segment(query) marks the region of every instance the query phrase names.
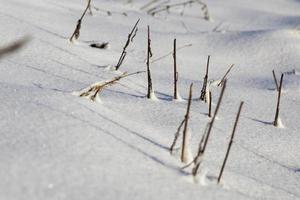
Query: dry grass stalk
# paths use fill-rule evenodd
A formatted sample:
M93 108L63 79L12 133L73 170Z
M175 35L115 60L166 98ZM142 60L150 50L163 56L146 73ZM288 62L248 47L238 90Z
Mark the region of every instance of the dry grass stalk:
M202 101L206 101L206 99L207 86L208 78L209 64L210 60L210 56L209 54L207 61L206 73L204 79L202 88L200 98L198 98Z
M174 93L173 97L174 99L178 99L178 92L177 94L178 90L177 86L178 78L177 66L176 53L176 39L174 39L174 48L173 52L174 68L174 73L173 71L174 75Z
M148 27L148 32L147 53L147 79L148 85L147 98L150 99L151 97L152 92L153 94L152 81L150 67L150 58L151 58L153 54L152 55L151 44L150 32L150 28L148 25L147 29Z
M209 117L213 116L211 115L212 105L212 95L210 90L209 93L209 108L208 117Z
M233 141L233 140L237 126L240 116L240 115L244 102L241 102L239 107L238 111L234 125L233 131L232 132L231 137L227 150L224 161L223 162L218 178L218 183L220 183L221 178L227 161L230 151Z
M279 110L281 97L281 93L283 80L284 75L282 73L281 76L280 83L278 93L277 103L276 110L275 119L273 123L274 126L278 127L279 125Z
M155 7L148 10L147 13L154 16L155 15L158 13L163 12L170 12L171 7L172 8L181 7L185 8L187 5L198 4L201 6L201 10L202 10L204 15L204 19L209 21L210 19L210 17L207 5L201 1L199 0L189 0L184 2L167 5L162 4L160 5L155 6ZM183 11L181 14L183 15Z
M159 8L169 3L171 0L166 0L161 2L159 1L160 2L156 2L158 3L149 9L147 11L148 14L152 13L152 12L158 8Z
M221 22L215 26L212 30L212 32L220 32L219 28L222 26L223 22Z
M140 71L132 73L128 74L129 73L125 72L123 74L113 78L113 79L107 81L94 84L87 89L80 93L78 96L83 97L87 97L93 101L95 101L96 97L102 92L105 87L111 86L115 84L120 80L126 77L127 77L138 74L145 72L143 71Z
M187 111L186 111L184 127L183 134L182 146L181 157L181 162L185 163L188 162L188 158L186 157L188 153L188 133L188 126L190 111L191 104L192 98L192 91L193 83L190 85L189 96L187 107Z
M105 9L97 8L99 7L92 6L93 9L99 12L105 13L107 16L112 16L113 14L117 14L122 15L127 17L129 15L125 12L121 12L113 11Z
M175 50L171 51L168 53L164 55L152 60L150 63L154 63L171 55L173 55L174 51ZM193 45L191 44L187 44L182 46L181 46L176 49L176 51L178 51L187 47L189 47Z
M195 176L197 175L199 168L203 160L204 155L203 151L203 147L206 136L207 138L207 133L205 133L202 137L200 142L199 145L197 156L194 158L193 162L192 162L188 165L194 164L194 166L192 170L192 175Z
M183 125L184 125L185 119L183 120L182 121L177 129L177 131L176 131L174 139L170 148L170 153L172 154L174 150L174 148L178 139L179 135L180 135L180 131Z
M227 77L227 76L230 72L231 70L234 66L234 64L232 64L226 72L224 76L222 78L220 82L219 82L217 86L221 86L224 82Z
M29 37L25 37L13 43L8 45L8 46L1 48L0 49L0 59L4 56L15 52L24 46L29 42L30 38Z
M276 90L279 91L279 88L277 78L274 70L272 70L273 78L276 86Z
M141 19L138 19L131 31L128 35L128 36L125 46L124 45L123 50L116 66L115 67L116 70L118 70L122 64L126 56L127 52L126 50L130 43L131 42L133 42L133 40L135 37L138 30L137 26L140 20Z
M93 14L91 6L91 4L89 4L89 0L87 0L88 4L88 7L89 13L92 17Z
M184 169L192 165L193 163L196 167L196 165L199 165L198 167L199 167L201 162L202 162L203 156L202 152L203 150L203 146L205 139L207 136L208 126L209 128L210 123L211 122L207 123L204 133L201 138L200 142L198 146L198 150L197 154L193 160L193 161L186 165L187 166L182 167L182 169Z
M205 152L206 148L211 132L214 122L220 107L226 87L227 80L225 80L219 97L217 105L215 109L215 111L212 119L207 130L207 131L203 145L199 150L197 155L194 160L195 167L192 169L192 173L195 177L196 176L201 163L202 162L196 163L196 161L203 157Z
M79 38L80 34L81 24L84 17L89 8L90 8L91 0L88 0L87 6L79 20L78 19L76 27L75 29L69 40L71 42L73 42L74 38L77 40Z
M171 8L179 7L183 7L181 6L185 7L186 5L194 3L194 1L185 1L187 2L178 3L169 5L157 6L149 10L148 9L148 14L153 15L153 16L157 14L158 13L163 12L167 11L165 12L169 12Z

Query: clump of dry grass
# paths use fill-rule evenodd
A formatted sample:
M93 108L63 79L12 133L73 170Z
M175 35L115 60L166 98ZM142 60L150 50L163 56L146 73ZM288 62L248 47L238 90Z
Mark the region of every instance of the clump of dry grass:
M119 81L124 78L127 77L138 74L145 72L143 71L139 71L137 72L132 73L128 74L129 73L125 72L122 74L113 78L113 79L102 82L95 83L90 86L89 87L84 89L77 93L76 94L80 97L86 97L93 101L95 101L97 96L103 91L106 87L114 85Z

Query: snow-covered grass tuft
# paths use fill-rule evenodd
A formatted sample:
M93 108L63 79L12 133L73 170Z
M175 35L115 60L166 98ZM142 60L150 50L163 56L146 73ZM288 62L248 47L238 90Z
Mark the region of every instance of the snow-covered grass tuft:
M101 103L101 100L99 96L99 93L101 93L100 89L102 86L103 88L106 83L107 82L96 82L90 86L79 91L74 91L72 94L79 97L84 97L90 100L94 101L98 103ZM99 88L98 92L97 93L97 88Z
M97 82L86 88L85 88L78 92L75 92L74 94L80 97L85 97L93 101L99 101L99 95L103 90L106 87L111 86L115 84L120 80L129 76L135 75L141 73L145 72L143 71L140 71L136 72L129 74L126 72L125 72L122 74L113 78L113 79L101 82Z

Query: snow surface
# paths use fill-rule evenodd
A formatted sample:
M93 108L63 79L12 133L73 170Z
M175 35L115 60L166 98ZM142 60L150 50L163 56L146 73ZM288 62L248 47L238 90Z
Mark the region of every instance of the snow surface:
M300 0L206 0L213 21L204 21L200 6L186 7L184 16L180 15L181 10L173 10L168 14L162 13L153 18L140 9L148 0L119 1L115 0L92 0L93 4L102 10L86 16L83 21L80 39L74 45L68 41L86 4L85 0L0 0L0 48L27 34L33 39L21 52L0 59L0 111L0 200L79 199L89 200L96 199L146 199L220 199L224 200L241 199L300 199L300 139L299 135L300 91L299 59L300 55ZM171 56L151 64L153 84L158 101L150 101L146 99L147 85L146 74L131 76L104 90L101 94L101 104L71 94L96 82L108 80L119 74L107 68L116 64L131 28L139 17L141 19L138 32L133 43L129 46L127 56L120 70L131 72L147 69L145 64L147 25L151 27L153 60L173 50L173 39L177 38L178 47L189 43L193 45L177 52L180 95L186 100L190 83L194 83L194 99L191 110L190 130L194 133L189 144L194 156L197 151L198 144L208 121L206 103L198 101L205 71L207 55L211 55L210 80L219 80L231 64L236 64L228 76L227 89L203 159L202 168L207 170L207 177L199 176L201 182L205 179L205 185L197 183L189 173L181 170L182 165L178 156L171 156L168 150L177 129L185 113L187 101L173 101L173 61ZM216 181L225 154L238 106L242 99L245 103L231 151L220 186ZM280 73L286 72L284 79L280 115L284 128L273 127L277 94L272 75L273 68L279 80ZM88 47L93 42L109 42L110 48L104 50ZM212 85L213 111L221 88ZM110 17L103 10L112 12Z

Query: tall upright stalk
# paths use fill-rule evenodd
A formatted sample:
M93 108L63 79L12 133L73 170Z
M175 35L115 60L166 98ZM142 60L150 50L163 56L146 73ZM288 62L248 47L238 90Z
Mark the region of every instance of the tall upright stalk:
M178 99L178 90L177 86L178 78L177 66L176 53L176 39L174 39L174 47L173 52L174 68L174 73L173 71L174 75L174 93L173 97L174 99Z
M233 131L232 132L231 137L227 150L224 161L223 162L218 178L218 182L219 184L222 177L223 172L225 168L225 166L227 162L228 157L230 152L233 141L233 140L237 126L240 116L240 115L244 102L241 102L239 108L236 118L234 125Z
M147 80L148 84L147 97L149 100L151 97L151 93L153 92L152 85L152 81L150 67L150 59L152 56L151 43L150 32L150 28L148 25L147 30L148 30L147 45L148 43L147 48L147 63L146 61L147 69Z
M282 74L281 76L279 88L278 93L277 103L275 117L273 124L274 126L278 127L279 125L279 113L280 109L279 111L281 96L281 92L282 88L283 78L284 75Z
M207 60L206 73L204 79L202 88L200 98L201 101L206 101L206 93L207 89L208 75L209 67L210 59L210 55L209 55Z

